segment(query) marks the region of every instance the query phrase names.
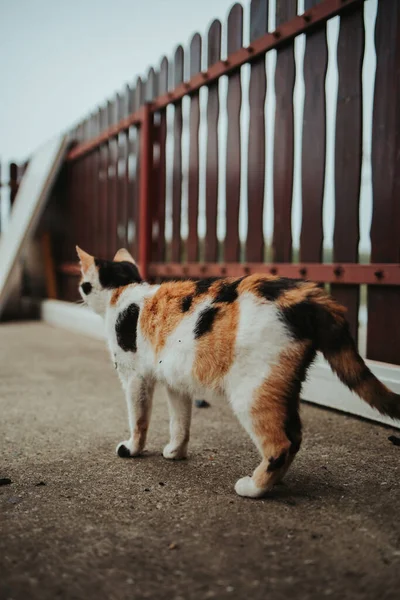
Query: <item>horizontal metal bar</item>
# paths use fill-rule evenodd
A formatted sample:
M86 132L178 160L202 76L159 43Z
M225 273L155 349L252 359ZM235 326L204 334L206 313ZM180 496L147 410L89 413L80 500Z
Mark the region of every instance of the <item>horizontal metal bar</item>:
M253 62L269 51L288 43L297 36L322 25L327 21L352 6L362 3L366 0L325 0L305 12L284 23L272 33L267 33L256 40L249 46L229 55L225 60L217 62L206 71L198 73L189 80L181 84L171 91L153 100L149 109L154 112L164 109L168 105L179 101L186 95L196 93L202 86L211 84L222 76L227 75L239 69L242 65ZM101 134L86 142L79 144L72 149L67 156L68 161L75 160L87 154L133 125L140 125L143 119L144 106L142 108L105 130Z
M165 263L149 263L148 272L150 277L175 278L191 278L237 276L243 276L258 273L268 274L327 283L354 285L366 284L371 285L400 285L400 264L380 263L362 265L354 263L328 264L310 263L293 264L289 263ZM77 263L65 263L60 266L60 272L72 275L78 275L80 271Z
M121 133L127 130L132 126L140 126L143 120L145 108L144 106L137 111L125 118L121 120L116 124L109 127L100 134L92 139L77 145L71 149L66 158L66 160L70 162L82 157L91 152L101 145L108 142L110 139L115 138Z

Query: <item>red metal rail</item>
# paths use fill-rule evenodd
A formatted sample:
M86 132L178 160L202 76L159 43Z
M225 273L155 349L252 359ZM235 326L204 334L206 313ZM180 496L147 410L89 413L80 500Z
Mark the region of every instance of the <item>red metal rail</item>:
M351 285L360 284L377 285L400 285L400 264L394 264L380 263L363 265L350 263L334 264L303 263L299 264L285 263L184 263L150 263L142 274L150 277L177 278L193 278L239 276L244 276L256 273L261 273L301 279L326 283L337 283ZM72 275L79 275L79 268L77 263L64 263L60 268L61 272Z
M145 112L145 105L137 111L131 114L114 125L110 126L97 136L86 142L74 146L68 154L66 158L67 161L73 161L83 157L111 139L117 137L119 133L121 133L129 129L129 127L136 125L139 126L143 123Z
M400 264L370 264L366 265L354 264L329 264L307 263L298 264L286 263L238 263L216 264L201 264L197 263L177 264L154 263L149 265L148 273L152 277L191 277L189 278L232 276L242 276L254 273L263 273L292 278L296 278L315 281L322 283L400 285Z

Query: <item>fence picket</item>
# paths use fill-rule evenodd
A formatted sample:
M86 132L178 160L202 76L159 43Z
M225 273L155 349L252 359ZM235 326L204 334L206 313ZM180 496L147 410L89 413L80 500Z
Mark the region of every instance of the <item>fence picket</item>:
M188 202L188 218L189 226L188 231L187 254L188 261L193 262L198 260L199 247L198 234L199 183L199 134L200 116L199 93L197 92L190 97L190 137L189 160ZM190 76L192 77L201 71L201 62L202 40L200 35L197 33L193 35L190 46Z
M118 181L117 177L118 157L118 143L116 138L111 138L109 141L108 183L109 205L109 246L108 250L109 254L108 258L111 260L116 252L118 248L117 227L118 229ZM107 107L108 113L109 124L115 124L117 121L117 98L115 98L111 101L108 101Z
M160 164L159 163L159 153L155 152L155 148L159 145L159 128L155 120L155 124L153 128L153 155L152 176L152 180L154 187L151 197L150 215L151 221L151 251L150 260L156 255L158 244L158 225L157 202L156 191L157 193L157 185L154 183L158 181ZM158 96L159 74L151 67L148 72L146 87L146 102L151 102Z
M400 99L399 61L400 51L400 6L398 0L387 0L378 3L378 9L375 33L375 41L377 60L375 87L372 147L372 175L374 203L371 230L371 262L400 262L400 176L400 121L398 117L398 110ZM386 286L369 286L368 295L368 309L369 313L367 347L367 354L369 358L396 364L400 364L400 331L399 322L400 286Z
M240 252L239 227L240 189L241 173L241 148L240 115L242 99L241 78L240 71L231 74L228 78L227 107L227 117L228 123L226 157L226 233L224 247L224 258L226 262L234 262L239 260ZM227 24L227 51L228 55L240 49L243 44L243 9L241 5L236 3L229 12Z
M10 163L9 168L9 178L10 194L9 199L10 197L10 208L11 208L14 202L18 189L18 167L16 163Z
M129 183L128 158L129 153L128 144L128 138L129 132L123 132L117 137L118 149L117 174L118 194L118 220L117 231L118 247L127 247L127 242L128 203L128 181ZM129 115L129 102L130 90L128 85L123 92L118 95L118 121Z
M108 189L107 180L108 158L108 144L106 143L99 147L99 230L100 234L99 249L99 255L103 258L108 258ZM100 132L107 128L108 124L108 118L107 107L105 105L99 109Z
M78 164L73 165L72 176L74 183L75 210L76 234L77 243L80 247L85 249L85 208L84 201L85 191L84 186L85 166L84 161L78 161ZM84 141L84 130L85 124L83 120L76 128L76 140L80 142ZM86 248L89 252L91 250Z
M218 130L219 108L219 99L218 82L213 82L208 89L207 116L207 146L206 169L206 227L205 250L205 260L209 262L217 262L218 254L217 225L218 197L218 175L219 171L218 160ZM220 60L221 54L221 24L219 20L214 20L209 29L207 41L207 66L209 67Z
M248 225L246 245L246 261L258 262L263 260L264 250L263 219L265 171L265 103L267 82L266 73L265 56L251 64L249 95L250 113L248 147L248 176L247 187L248 197L247 201L248 207ZM250 44L262 35L268 32L268 0L252 0L250 7Z
M172 180L173 184L172 197L172 261L177 262L181 262L181 213L182 191L182 129L183 125L182 120L182 101L180 100L175 104L174 123L174 151ZM183 82L184 74L184 53L182 45L177 47L174 57L174 87Z
M155 260L163 261L165 257L165 213L166 191L166 138L167 134L166 109L162 109L159 114L159 130L158 134L159 152L157 187L155 190L155 197L157 202L156 209L158 228L157 247L155 251ZM158 83L160 96L168 91L168 75L169 65L167 57L163 57L160 66L159 80Z
M359 199L361 179L362 147L362 66L364 51L364 33L363 6L360 5L351 11L343 14L340 20L340 28L337 53L339 80L336 121L335 166L335 222L333 256L335 262L358 262L359 226ZM330 291L339 302L343 303L348 309L347 316L352 334L357 341L358 335L358 316L360 291L359 286L348 286L333 284Z
M323 236L323 207L325 168L326 138L326 108L325 83L328 60L328 54L326 25L306 34L306 43L304 59L304 73L305 91L302 144L302 219L300 239L300 262L322 262ZM323 0L305 0L304 9L308 10Z
M294 41L277 50L275 81L276 104L275 117L274 146L274 217L273 256L275 262L292 262L292 243L291 220L293 184L294 152L294 129L293 96L295 76ZM276 28L296 16L297 0L282 0L277 4L276 13Z
M134 217L133 223L134 225L134 240L132 245L133 247L133 255L137 257L139 256L139 239L140 235L139 228L139 219L140 221L139 210L140 184L140 145L141 135L140 128L136 128L136 137L135 135L136 143L135 150L136 162L135 160L136 167L135 176L134 205L133 209ZM135 104L135 111L137 110L145 104L145 91L146 87L145 84L139 76L136 80L134 106Z
M98 254L98 243L99 243L97 227L98 227L98 149L89 155L88 160L88 177L86 185L88 200L88 213L90 225L90 247L92 252L96 257ZM98 125L97 114L93 113L90 118L89 123L89 139L98 134Z

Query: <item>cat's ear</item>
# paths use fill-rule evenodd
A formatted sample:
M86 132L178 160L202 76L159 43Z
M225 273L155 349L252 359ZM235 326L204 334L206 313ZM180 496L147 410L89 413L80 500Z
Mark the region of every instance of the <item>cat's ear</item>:
M77 246L76 245L76 250L79 258L82 271L84 274L94 263L94 257L90 255L81 249Z
M119 249L114 257L113 261L116 262L129 262L135 265L137 264L129 252L124 248L121 249Z

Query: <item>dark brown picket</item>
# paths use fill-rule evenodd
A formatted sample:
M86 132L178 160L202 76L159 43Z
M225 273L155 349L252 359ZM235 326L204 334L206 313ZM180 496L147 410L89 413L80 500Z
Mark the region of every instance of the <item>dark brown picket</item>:
M264 247L263 221L265 171L265 121L266 73L265 56L251 64L249 95L250 114L248 146L248 178L247 185L248 225L246 245L246 260L250 262L259 262L263 261ZM250 44L268 31L268 0L252 0L250 7Z
M274 223L273 246L273 257L275 262L292 262L292 243L291 220L293 184L294 152L294 129L293 96L295 77L294 42L290 42L277 50L275 81L276 105L275 115L274 150ZM297 0L281 0L276 6L276 28L296 16Z
M125 175L126 183L126 248L135 256L133 245L134 238L132 238L132 229L134 226L135 190L136 190L135 181L135 175L133 171L133 167L135 158L136 141L137 131L136 127L133 126L128 129L126 141L127 147L126 171ZM136 89L132 86L126 85L126 109L128 114L135 112L135 101Z
M117 248L117 234L118 216L117 193L117 167L118 157L117 142L116 138L111 138L108 143L109 149L107 174L108 196L108 214L109 218L108 235L108 259L111 260L116 252ZM112 101L108 101L107 108L109 124L114 124L116 121L116 98Z
M180 262L181 258L181 208L182 186L182 101L178 101L175 105L174 120L174 132L173 136L174 142L173 170L172 175L172 183L173 187L172 192L172 262ZM182 46L178 46L175 53L174 60L174 87L183 82L184 72L184 52Z
M400 28L400 3L396 0L385 0L378 3L378 9L375 33L375 41L377 60L375 88L372 145L372 174L374 203L371 231L371 262L400 262L400 124L399 114L400 92ZM400 286L370 286L368 292L368 325L367 354L369 358L396 364L400 364L400 328L399 318L400 296Z
M334 262L358 262L359 226L359 200L361 177L362 149L362 66L364 51L364 34L363 5L359 6L341 16L337 54L339 81L336 120L335 167L335 221L333 251ZM347 316L352 334L356 340L358 336L359 286L332 284L331 292L337 300L348 308Z
M135 149L136 161L135 186L134 203L134 229L135 233L133 245L133 252L135 257L139 257L139 239L140 235L139 226L139 219L140 221L139 211L140 175L140 139L141 135L140 128L136 128L136 145ZM135 98L135 111L145 104L145 84L139 76L136 81Z
M158 169L157 186L155 190L157 223L158 223L157 247L154 257L156 261L163 261L165 257L165 213L166 191L166 138L167 134L166 109L159 112L159 128L158 132L159 154ZM158 86L158 92L160 95L168 92L168 61L166 57L163 57L160 67Z
M148 72L145 93L145 98L146 102L151 102L157 96L158 90L158 75L152 66Z
M89 252L91 249L85 248L86 242L85 230L86 228L85 200L84 199L86 190L84 186L85 176L85 166L84 161L78 161L74 166L73 172L75 205L75 216L77 243L80 247ZM76 130L76 140L81 143L85 138L85 123L83 120L78 126Z
M91 158L88 154L81 162L82 173L81 196L82 229L82 244L84 248L92 254L93 254L93 248L91 242L91 210L89 194L90 184L90 166ZM90 139L90 117L83 122L83 141Z
M217 223L218 201L218 175L219 171L218 162L218 134L219 102L218 81L211 83L208 89L207 116L207 146L206 169L206 228L205 251L205 260L208 262L216 262L218 257ZM207 63L208 67L219 61L221 56L221 24L219 20L214 20L209 29L207 41Z
M87 190L90 227L90 244L91 252L96 256L98 256L98 243L99 243L97 227L98 227L98 195L97 191L98 185L98 149L89 155L88 160L89 163L88 168ZM91 114L90 121L89 136L93 137L98 134L98 117L97 113Z
M302 219L300 239L300 262L322 262L323 234L323 207L325 168L326 140L326 110L325 81L327 69L328 56L326 24L307 34L304 61L304 73L305 91L302 144ZM308 10L323 0L305 0L304 9Z
M10 195L10 205L12 206L14 202L17 193L18 187L18 167L16 163L10 163L9 168L9 173Z
M198 234L199 183L199 132L200 118L199 91L191 96L190 103L190 136L189 159L188 198L188 221L189 225L188 230L187 257L189 262L198 260L199 247ZM201 62L202 40L200 35L197 32L192 38L190 46L190 76L192 77L201 71Z
M152 223L151 232L151 257L153 257L157 251L158 240L157 242L158 234L156 235L158 228L157 199L155 194L156 188L156 184L150 196L151 200L150 213ZM146 92L146 102L151 102L158 96L159 74L152 68L150 68L147 75ZM154 152L155 147L159 144L158 138L159 130L157 120L155 119L156 124L153 130L154 134L153 143L153 163L152 168L153 172L152 181L153 183L157 182L159 175L159 154Z
M108 159L109 152L108 149L108 142L99 147L99 234L100 238L99 243L99 255L103 258L108 258L108 203L109 199L107 179ZM107 107L105 106L99 109L100 131L104 131L108 125L108 114Z
M128 211L128 171L127 167L128 163L128 134L124 132L118 135L118 153L117 172L118 194L118 219L117 232L118 248L127 246L127 233ZM130 91L128 85L122 94L118 94L118 121L125 117L130 113L128 108Z
M235 262L239 260L240 251L239 226L240 189L241 173L241 153L240 114L242 99L241 79L240 70L228 76L227 109L228 124L226 158L226 233L224 247L224 258L226 262ZM239 4L235 4L229 12L227 24L227 51L228 55L240 49L243 44L243 7Z

